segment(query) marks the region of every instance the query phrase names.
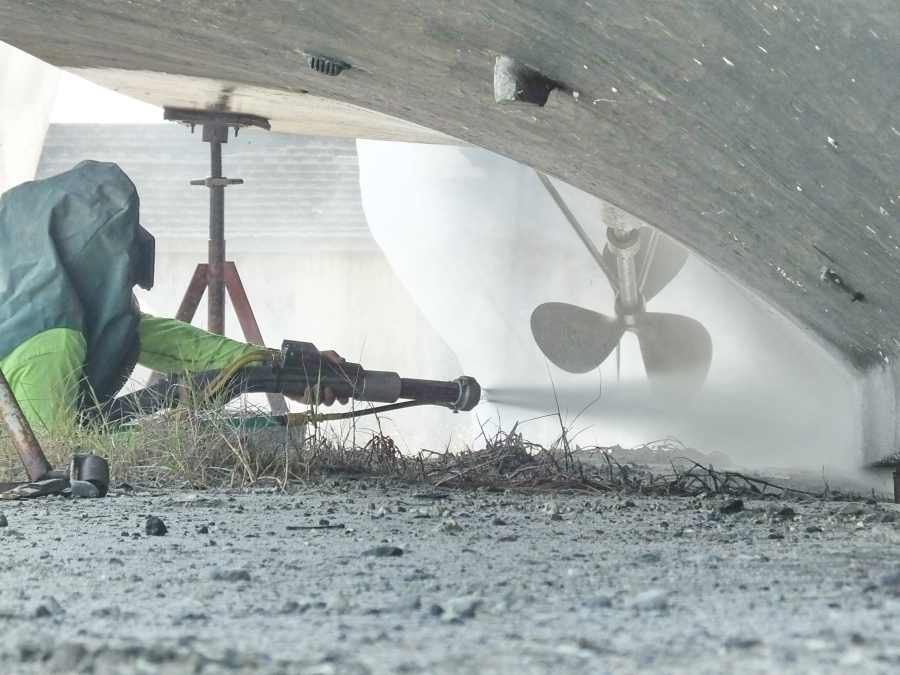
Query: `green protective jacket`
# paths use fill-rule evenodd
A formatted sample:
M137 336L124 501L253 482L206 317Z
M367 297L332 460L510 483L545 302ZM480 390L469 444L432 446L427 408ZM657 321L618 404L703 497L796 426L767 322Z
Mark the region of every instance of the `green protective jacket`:
M73 329L59 328L45 331L27 340L0 361L0 369L7 378L29 422L38 429L51 433L72 423L81 400L84 365L88 360L87 342L83 334ZM141 315L138 326L140 346L137 362L150 369L167 374L204 371L221 369L248 355L264 352L262 348L221 337L177 320Z
M261 348L229 340L174 320L158 319L140 314L132 293L135 243L139 221L139 201L136 188L116 164L87 161L57 176L20 185L0 197L0 366L31 424L49 431L71 422L78 406L107 401L121 388L136 363L167 373L192 372L221 368Z

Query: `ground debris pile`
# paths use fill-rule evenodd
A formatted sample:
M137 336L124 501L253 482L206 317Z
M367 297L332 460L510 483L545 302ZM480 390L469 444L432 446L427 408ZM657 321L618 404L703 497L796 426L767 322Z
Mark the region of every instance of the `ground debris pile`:
M64 465L74 450L94 452L109 459L115 481L154 487L272 487L285 490L289 484L335 474L382 477L446 487L526 490L566 490L578 492L613 492L664 496L797 497L848 499L858 496L830 491L824 480L820 490L783 485L763 477L714 468L730 462L725 455L703 453L668 438L632 448L575 446L565 432L549 447L527 440L518 428L481 435L481 448L438 451L424 449L415 454L404 453L390 436L380 431L357 435L355 429L256 427L246 422L260 417L176 413L146 419L123 434L96 433L89 430L44 446L53 465ZM4 454L0 474L13 480L20 470L11 449Z
M696 461L689 456L700 454L673 440L658 441L626 451L617 446L609 447L572 448L568 442L562 442L548 448L525 439L514 430L508 433L499 432L487 441L483 449L440 453L424 451L417 458L418 477L438 486L619 492L639 494L683 496L723 495L757 497L826 496L826 490L816 493L779 485L766 479L732 471L721 471ZM617 456L624 453L645 456L648 452L668 457L669 470L660 472L646 464L630 461L621 461Z

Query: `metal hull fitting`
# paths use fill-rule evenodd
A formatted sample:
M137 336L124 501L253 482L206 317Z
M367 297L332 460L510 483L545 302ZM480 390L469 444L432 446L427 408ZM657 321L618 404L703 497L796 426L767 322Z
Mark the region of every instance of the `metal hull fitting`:
M900 152L900 121L895 73L900 72L900 8L889 0L795 0L790 3L697 0L554 3L536 0L477 3L336 1L313 4L264 0L254 3L72 1L64 4L44 1L0 3L0 38L44 59L159 104L184 105L183 76L217 83L198 101L273 117L267 110L248 110L238 95L248 88L291 97L315 96L355 105L490 149L533 166L611 202L675 237L796 321L856 369L868 393L865 448L873 460L895 450L897 381L892 359L900 347L900 237L897 169ZM545 106L497 104L493 95L494 64L499 55L508 55L562 86L551 92ZM306 53L332 54L353 67L333 78L307 68ZM856 303L819 278L825 264L867 299ZM304 110L284 109L285 129L304 130ZM379 136L357 119L359 136ZM156 74L154 87L144 87L146 73Z

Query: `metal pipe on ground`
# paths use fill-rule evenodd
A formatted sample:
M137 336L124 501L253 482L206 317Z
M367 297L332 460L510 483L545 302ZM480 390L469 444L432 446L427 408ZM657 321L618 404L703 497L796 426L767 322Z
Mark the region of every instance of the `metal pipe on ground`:
M25 467L29 480L36 481L45 477L52 469L43 452L40 445L23 413L19 404L5 376L0 371L0 416L20 459Z

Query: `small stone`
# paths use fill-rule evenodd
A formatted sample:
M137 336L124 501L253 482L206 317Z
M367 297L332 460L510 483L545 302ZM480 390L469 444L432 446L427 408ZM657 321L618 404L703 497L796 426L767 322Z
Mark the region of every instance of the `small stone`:
M719 512L723 514L734 514L744 510L744 503L742 499L731 499L719 508Z
M164 536L167 532L167 528L164 522L161 518L154 516L148 516L145 525L145 531L148 536Z
M80 664L87 654L87 649L81 644L68 642L57 646L53 649L52 654L48 663L47 671L51 672L66 673L64 672L74 673L79 671Z
M770 532L768 536L768 539L773 540L782 540L786 537L783 533L777 532Z
M841 516L852 517L862 515L866 512L864 508L861 504L855 503L849 503L838 509L837 514Z
M6 516L4 514L0 513L0 527L7 527L8 525L8 520Z
M637 505L634 501L630 500L626 500L623 505L623 508L633 508L637 506Z
M563 516L559 513L554 513L550 515L550 520L555 521L563 521Z
M345 594L341 592L336 592L329 597L326 605L328 609L336 612L343 613L349 610L352 605Z
M52 596L48 596L34 609L34 618L44 618L61 615L65 613L65 611L58 601Z
M232 570L216 570L212 572L211 577L213 580L230 582L247 582L251 581L251 575L247 570L239 569L234 569Z
M461 622L467 619L473 618L478 610L482 606L483 600L478 596L474 595L470 595L451 599L443 605L442 619L447 622Z
M208 534L209 530L208 526L204 525L200 525L196 530L198 534Z
M894 572L884 576L879 580L882 586L890 588L896 592L900 593L900 569Z
M893 511L886 511L881 517L881 523L892 523L898 521L898 514Z
M492 521L492 525L497 526L505 526L509 523L503 519L499 517L495 517Z
M810 533L820 533L824 532L823 528L819 526L815 525L811 525L805 528L805 532Z
M641 554L638 558L639 562L648 564L659 563L661 560L661 554L654 552L648 552Z
M793 519L796 515L794 509L788 506L784 506L773 515L777 518L784 519Z
M450 517L443 520L438 527L439 531L455 534L463 529L454 518Z
M544 511L552 516L561 514L561 510L558 502L554 501L550 501L545 504L543 508Z
M631 606L640 610L661 610L669 607L669 592L662 589L649 589L640 593L633 598L631 602Z
M724 644L726 649L743 650L753 649L762 645L762 641L756 638L740 636L727 639Z
M394 546L384 545L380 545L364 551L362 555L376 557L398 557L404 555L404 549Z
M603 609L612 607L613 598L608 595L600 595L587 599L583 604L587 607L593 609Z

